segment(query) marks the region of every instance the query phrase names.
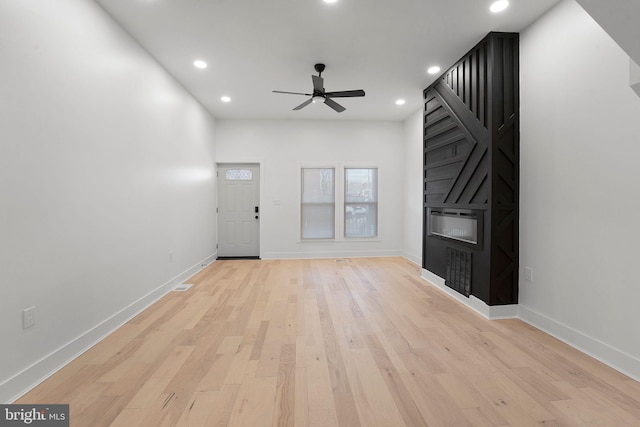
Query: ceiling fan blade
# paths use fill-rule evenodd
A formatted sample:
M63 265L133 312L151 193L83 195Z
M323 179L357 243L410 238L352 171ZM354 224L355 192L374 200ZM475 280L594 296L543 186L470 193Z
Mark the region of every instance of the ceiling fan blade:
M275 90L271 92L277 93L290 94L299 95L312 96L312 94L302 93L295 92L281 91L277 91Z
M342 106L336 102L329 98L325 98L325 104L327 105L339 113L344 111L346 108Z
M365 96L365 94L364 90L352 90L348 91L326 92L324 96L332 98L341 97L360 97Z
M314 92L323 92L324 90L323 82L323 78L319 76L312 75L313 84L314 90Z
M297 106L298 107L293 108L293 110L299 110L305 107L311 103L312 101L312 99L308 99L308 100Z

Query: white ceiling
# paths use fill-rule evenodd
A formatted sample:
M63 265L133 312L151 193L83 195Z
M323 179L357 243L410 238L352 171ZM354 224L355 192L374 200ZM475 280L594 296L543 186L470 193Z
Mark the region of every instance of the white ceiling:
M319 0L95 0L217 118L294 119L402 120L422 108L422 90L437 78L426 73L428 66L441 65L443 72L491 31L521 31L560 0L512 0L508 9L500 14L489 13L490 0L341 0L331 5ZM311 93L313 64L325 62L324 82L326 91L362 89L367 93L364 98L335 99L348 109L340 114L321 104L312 104L299 111L291 111L306 97L271 93L275 90ZM209 63L205 70L196 69L192 64L198 58ZM220 101L222 95L229 95L233 100L226 104ZM394 105L398 97L407 100L404 106Z

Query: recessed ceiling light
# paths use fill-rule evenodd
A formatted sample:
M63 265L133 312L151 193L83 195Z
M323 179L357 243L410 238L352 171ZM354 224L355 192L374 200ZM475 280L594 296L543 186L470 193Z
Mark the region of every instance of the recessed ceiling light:
M509 1L507 0L498 0L493 3L490 7L490 11L494 13L498 13L504 11L509 5Z
M440 72L441 68L438 66L433 66L429 68L428 67L427 72L430 74L435 74L439 72Z
M328 4L335 3L339 0L324 0L325 3L330 3Z
M194 66L201 69L205 69L207 67L207 63L205 61L199 60L197 60L193 62L193 64Z
M221 101L227 103L231 101L231 98L228 96L223 96L219 99L221 99Z
M406 101L403 99L399 99L395 101L396 105L404 105Z

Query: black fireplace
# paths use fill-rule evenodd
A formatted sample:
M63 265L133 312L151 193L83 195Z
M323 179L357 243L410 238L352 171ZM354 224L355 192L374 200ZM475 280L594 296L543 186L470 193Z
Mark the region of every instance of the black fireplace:
M450 241L456 242L475 249L482 249L483 214L482 210L461 209L447 208L427 208L427 235L431 237L435 237Z
M519 137L519 37L517 33L491 32L424 91L423 230L423 269L445 280L446 285L465 295L472 295L490 306L518 304L519 238L519 167L520 160Z

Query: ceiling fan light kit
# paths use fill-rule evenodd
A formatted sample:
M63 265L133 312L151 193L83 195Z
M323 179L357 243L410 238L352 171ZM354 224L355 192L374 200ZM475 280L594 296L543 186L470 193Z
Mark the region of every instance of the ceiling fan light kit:
M361 97L365 96L364 90L353 90L333 92L326 92L324 88L324 80L321 75L325 68L325 64L319 63L314 65L314 69L318 72L318 76L312 75L313 91L312 93L305 93L281 91L272 91L275 93L279 93L299 95L309 96L311 98L292 109L295 110L299 110L312 103L324 103L339 113L347 109L332 99L333 98L346 97Z

